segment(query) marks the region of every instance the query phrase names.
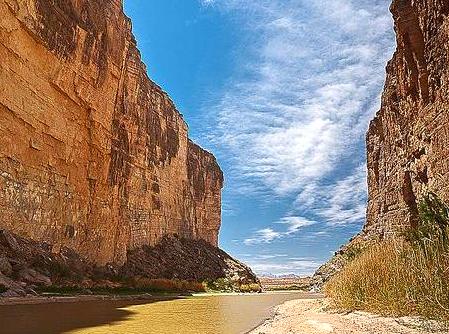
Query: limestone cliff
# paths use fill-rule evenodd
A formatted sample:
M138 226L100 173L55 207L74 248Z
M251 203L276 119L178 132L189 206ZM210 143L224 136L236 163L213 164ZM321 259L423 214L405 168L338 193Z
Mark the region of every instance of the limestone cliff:
M369 198L366 223L364 233L385 236L396 233L417 220L417 202L424 191L435 191L443 200L449 201L449 25L449 0L394 0L390 8L394 18L397 41L397 49L392 59L387 66L387 77L380 110L370 125L367 138Z
M382 99L381 109L370 124L367 136L368 180L368 204L366 222L362 232L339 250L331 260L320 268L314 276L315 284L319 285L339 270L370 242L400 234L405 228L414 225L418 218L417 203L424 192L431 191L437 193L444 201L449 201L449 19L449 0L394 0L390 8L393 15L397 42L397 48L392 60L387 64L387 76Z
M223 175L214 157L188 140L188 126L166 93L149 79L132 33L130 20L124 15L121 0L0 0L0 226L21 236L53 245L54 252L65 246L98 264L110 263L123 264L129 251L144 246L154 246L166 235L176 235L182 238L206 241L217 247L221 212L221 193Z

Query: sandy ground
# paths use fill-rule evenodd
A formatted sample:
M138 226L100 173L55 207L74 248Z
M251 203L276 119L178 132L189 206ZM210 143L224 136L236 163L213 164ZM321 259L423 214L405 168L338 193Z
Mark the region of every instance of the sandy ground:
M356 312L344 314L326 311L328 309L326 300L294 300L277 307L275 317L249 333L252 334L330 334L409 334L443 334L448 332L435 329L435 323L430 329L431 324L424 324L412 318L403 318L397 319L381 317L362 312ZM427 330L416 328L421 328L427 326Z

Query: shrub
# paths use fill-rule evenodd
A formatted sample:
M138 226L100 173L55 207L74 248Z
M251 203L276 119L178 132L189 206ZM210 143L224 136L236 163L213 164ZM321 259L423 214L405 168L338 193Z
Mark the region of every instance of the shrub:
M40 293L54 294L71 295L78 294L82 294L85 290L79 287L73 286L61 286L53 285L51 286L40 286L36 288L36 291Z
M71 274L71 272L68 266L64 264L57 261L50 261L48 265L48 268L52 276L55 276L59 278L70 278Z
M260 285L255 283L250 283L252 284L241 284L239 288L240 292L245 293L257 293L262 291L261 287Z
M211 291L228 292L233 292L235 287L232 281L226 278L219 278L215 280L210 280L206 281L206 284L207 290Z
M424 248L426 243L438 240L439 247L440 246L448 247L449 210L449 207L433 193L426 194L419 204L419 220L418 225L405 232L406 239L414 245L419 247Z
M81 287L75 286L60 286L40 287L36 290L42 293L59 294L81 294L86 293L86 291L97 294L134 294L158 292L164 293L195 292L204 292L205 288L201 282L180 280L158 279L150 279L142 278L129 284L131 285L124 286L98 285L87 290Z
M352 261L353 260L360 255L363 251L363 250L362 246L358 245L349 245L343 255L348 261Z
M448 233L449 210L446 205L433 194L428 194L419 205L420 221L418 225L406 233L406 239L389 240L368 248L351 262L339 273L330 280L325 287L325 291L332 299L335 306L340 309L349 310L364 310L391 316L417 315L436 320L449 321L449 266Z
M147 279L143 278L136 281L134 285L136 289L141 290L149 291L170 292L204 292L205 290L203 283L195 281L163 279Z
M0 284L0 293L3 293L8 291L8 287L7 289L4 285Z

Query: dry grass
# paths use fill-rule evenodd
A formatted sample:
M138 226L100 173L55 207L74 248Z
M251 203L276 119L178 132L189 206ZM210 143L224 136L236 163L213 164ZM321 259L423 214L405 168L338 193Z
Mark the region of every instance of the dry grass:
M401 240L392 240L370 247L350 263L325 286L326 293L331 297L337 308L347 310L363 310L389 316L396 316L417 315L436 320L449 321L449 252L447 246L442 237L420 240L419 245L414 243Z

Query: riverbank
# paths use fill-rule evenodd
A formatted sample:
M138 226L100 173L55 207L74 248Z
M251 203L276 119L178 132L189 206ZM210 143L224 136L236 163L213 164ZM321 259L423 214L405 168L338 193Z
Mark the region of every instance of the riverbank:
M339 313L329 311L328 305L328 301L324 299L302 299L289 301L277 307L274 317L255 329L249 334L292 334L296 333L301 334L382 334L443 334L448 332L442 330L434 323L424 323L415 318L387 318L378 316L363 312Z
M22 297L16 297L0 298L0 306L15 305L33 305L55 303L75 303L95 301L138 301L169 300L191 297L231 296L239 296L252 295L255 293L223 292L205 292L201 293L193 292L185 292L181 293L177 292L167 292L165 293L151 293L129 294L91 294L87 295L79 294L53 295L46 295ZM320 294L312 294L297 292L297 295L303 298L320 298ZM274 292L270 291L262 294L292 294L292 291L286 291Z
M166 293L168 294L159 294L155 295L151 294L121 295L75 295L53 296L42 296L22 297L0 298L0 306L17 305L34 305L56 303L73 303L97 301L137 301L135 302L143 301L162 300L166 299L169 300L191 296L191 294L178 294L174 293L172 294Z
M131 300L103 300L63 302L56 302L28 305L12 305L0 306L1 334L39 334L60 333L83 334L163 334L172 333L195 334L215 334L220 333L233 334L246 333L255 328L273 315L273 308L287 301L302 298L316 298L316 296L294 292L247 294L196 294L192 297L159 299L155 297L148 300L139 301Z
M165 293L155 293L127 294L111 294L69 295L59 295L16 297L0 298L0 306L15 305L32 305L56 303L75 303L95 301L133 301L140 302L138 301L169 300L191 297L227 296L248 295L243 293L218 292L191 293L187 292L183 293L171 292Z
M122 265L110 265L100 266L82 257L71 249L63 248L55 252L52 245L24 238L4 230L0 230L0 298L40 296L44 294L63 295L94 294L92 295L155 294L169 292L181 293L186 292L224 291L257 292L261 290L258 280L248 267L232 258L222 251L201 240L192 240L175 237L166 237L153 247L144 247L128 252L127 261Z

